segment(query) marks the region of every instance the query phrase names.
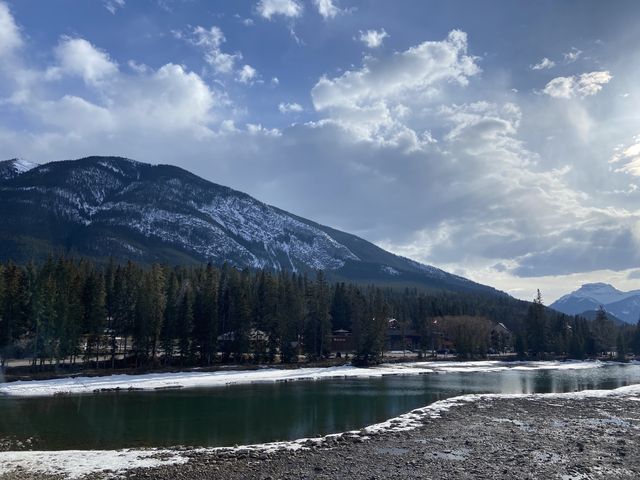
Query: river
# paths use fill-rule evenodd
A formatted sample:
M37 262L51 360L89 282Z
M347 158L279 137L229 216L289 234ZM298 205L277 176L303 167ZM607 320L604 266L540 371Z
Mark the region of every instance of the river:
M199 446L228 446L286 440L357 429L446 398L469 393L556 393L590 389L610 389L640 382L640 365L593 364L593 368L537 370L516 370L477 372L453 372L403 376L390 375L379 378L351 378L243 385L175 390L116 392L95 394L36 397L0 397L0 437L28 443L30 448L42 450L89 449L116 449L128 447Z

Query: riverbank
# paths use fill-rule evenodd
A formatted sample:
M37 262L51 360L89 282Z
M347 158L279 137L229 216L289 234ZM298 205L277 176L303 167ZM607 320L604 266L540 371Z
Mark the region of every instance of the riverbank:
M248 370L193 371L131 375L124 374L87 377L83 376L44 380L17 381L0 384L0 395L26 397L47 396L67 394L81 394L120 391L219 387L227 385L265 383L348 378L367 378L394 375L417 375L437 373L466 372L496 372L510 370L554 370L599 368L607 364L599 361L547 361L539 362L486 360L488 361L446 362L411 362L383 364L375 367L360 368L349 365L329 367L307 367L294 369L264 368Z
M71 364L47 364L35 367L31 365L32 360L7 360L1 371L5 382L36 380L49 380L73 377L96 377L112 375L136 375L187 372L213 372L235 370L250 371L268 368L275 369L289 370L305 368L321 368L351 365L351 360L348 356L340 357L334 357L312 361L302 361L295 363L281 363L277 362L263 363L246 362L242 363L215 363L209 366L177 365L145 365L137 367L127 367L121 366L130 362L125 362L123 358L118 358L115 369L111 367L110 357L105 356L101 361L101 368L90 368L86 365L81 363ZM421 358L418 354L414 353L398 351L385 352L384 363L404 363L429 361L433 362L452 361L469 361L459 359L455 354L440 354ZM518 359L514 353L506 354L491 354L482 360L513 361ZM564 361L565 357L546 359Z
M107 479L117 477L115 472L98 472L105 468L121 470L118 475L131 479L282 479L330 479L337 478L366 479L399 478L484 479L540 478L569 480L605 478L636 479L640 474L640 384L609 391L590 391L562 394L510 395L469 395L438 402L388 421L356 431L321 438L235 448L84 452L0 452L0 478L8 480L67 478Z

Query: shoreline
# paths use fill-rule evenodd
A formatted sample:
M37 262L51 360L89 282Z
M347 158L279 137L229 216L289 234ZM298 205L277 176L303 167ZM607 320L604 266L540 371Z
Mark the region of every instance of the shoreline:
M330 367L306 367L291 369L271 368L271 367L246 370L191 371L163 373L149 373L137 375L121 374L89 377L83 376L67 377L45 380L20 380L0 384L0 396L31 397L42 397L58 395L71 395L126 391L154 391L172 389L201 388L213 388L231 385L237 385L348 378L371 378L395 375L395 376L469 372L478 373L514 370L551 370L600 368L610 363L597 360L581 361L515 361L486 360L465 362L439 361L407 362L390 363L364 368L345 365Z
M461 467L465 463L481 465L495 474L505 466L507 474L488 478L513 478L513 465L489 464L485 455L474 451L489 448L494 456L499 450L508 459L525 460L520 449L535 453L519 467L529 472L547 473L548 459L566 466L567 476L550 476L546 478L579 479L599 478L590 476L571 462L579 458L583 469L600 468L602 474L614 474L621 478L636 478L640 471L640 384L609 390L587 390L579 392L543 394L472 394L442 400L380 423L357 430L313 438L235 447L92 451L46 451L0 452L0 478L15 479L54 478L57 474L69 478L113 478L119 475L128 478L267 478L271 472L275 478L335 478L322 475L338 467L346 455L354 455L350 473L345 478L372 478L373 466L382 457L404 457L396 478L411 478L417 465L423 463L430 468L441 468L442 464ZM465 476L455 469L459 476L440 478L486 478L487 473ZM614 437L614 452L605 440L607 435ZM555 436L563 437L561 442L550 441ZM449 435L438 433L440 428L447 430ZM605 453L611 461L602 462Z

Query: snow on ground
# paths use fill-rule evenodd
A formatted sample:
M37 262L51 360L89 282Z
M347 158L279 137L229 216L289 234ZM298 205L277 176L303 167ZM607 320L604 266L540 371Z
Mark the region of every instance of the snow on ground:
M134 468L186 463L189 457L183 451L167 449L145 449L139 450L128 449L124 450L89 450L0 452L0 475L22 468L28 472L58 474L70 478L77 478L90 473L103 471L120 472ZM437 418L453 407L467 403L506 398L534 399L539 398L551 399L555 398L574 399L616 397L640 402L640 385L632 385L611 390L587 390L579 392L543 394L472 394L455 397L437 402L391 419L384 422L366 427L360 430L328 435L324 437L233 447L200 448L193 450L199 452L231 451L258 452L269 452L282 449L297 450L327 441L336 436L342 435L367 439L369 434L381 432L394 432L411 430L419 427L425 418Z
M166 464L178 464L185 463L189 460L175 451L150 449L146 450L132 450L93 451L72 450L64 451L32 451L0 452L0 475L18 469L22 469L34 473L62 475L66 478L78 478L93 472L121 472L128 469L154 467Z
M248 384L306 380L315 380L345 378L368 378L392 375L413 375L435 373L470 372L493 372L509 370L537 370L586 369L602 367L604 363L598 361L592 362L523 362L478 361L474 362L415 362L391 364L384 364L376 367L362 368L347 366L289 369L264 368L255 370L206 372L199 371L134 375L115 375L95 377L75 377L47 380L19 381L0 384L0 395L17 396L50 396L58 394L76 394L89 393L104 389L111 390L116 389L125 390L132 389L151 390L179 388L215 387L236 384Z

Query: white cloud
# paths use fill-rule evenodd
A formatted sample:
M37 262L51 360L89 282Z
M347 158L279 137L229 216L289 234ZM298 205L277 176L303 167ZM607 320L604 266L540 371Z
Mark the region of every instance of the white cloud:
M578 60L581 56L583 52L580 50L574 47L573 46L569 52L563 53L563 56L565 63L572 63Z
M271 85L274 86L278 86L280 82L278 77L273 77L271 80Z
M204 58L207 63L212 66L216 73L227 74L232 72L236 61L243 59L240 53L229 54L222 51L221 46L226 40L224 34L220 28L216 26L212 26L208 29L201 26L195 26L192 30L186 37L190 43L202 49L204 53ZM173 32L177 38L182 38L185 36L180 32Z
M50 79L56 79L65 76L79 76L88 84L98 84L112 76L118 72L118 67L116 63L112 61L107 53L95 47L89 42L81 38L62 37L54 52L58 62L56 66L52 67L47 70L47 77Z
M593 71L595 72L584 73L578 76L558 77L551 80L544 88L543 93L555 98L565 98L565 99L577 97L583 98L587 96L592 96L599 92L613 77L609 71Z
M254 68L247 64L246 64L238 71L238 81L242 83L247 84L251 83L257 77L257 72Z
M327 19L336 17L341 11L333 2L333 0L313 0L314 3L319 13L323 18Z
M281 132L277 129L270 129L266 128L259 124L248 123L246 126L247 127L247 131L250 135L254 136L259 135L257 136L276 137L281 137Z
M302 15L303 7L297 0L260 0L256 6L258 14L267 19L271 20L273 16L277 16L278 15L290 18L296 18Z
M536 64L530 66L531 70L539 70L550 69L554 67L556 65L554 61L546 57L544 57L541 61Z
M613 156L608 163L615 163L624 162L624 165L614 170L617 172L627 173L634 176L640 177L640 134L634 138L633 143L627 146L621 146L616 148Z
M469 77L477 74L480 70L473 57L467 55L467 35L463 32L454 29L443 41L427 41L401 52L397 52L380 58L366 57L362 68L348 71L336 78L322 77L313 88L311 93L315 109L328 115L331 120L349 129L360 138L379 141L406 142L413 143L412 149L416 147L420 134L406 127L403 118L411 114L411 109L407 105L437 97L441 90L450 84L467 85Z
M125 0L104 0L103 4L104 6L110 13L115 15L116 11L120 8L123 8L125 5Z
M574 96L575 90L575 77L557 77L548 82L543 91L546 94L552 97L557 98L570 98Z
M17 49L22 46L23 42L19 27L17 25L8 7L4 2L0 2L0 58L13 53Z
M580 75L577 82L577 91L580 96L589 96L594 95L600 91L604 85L610 82L613 77L609 71L596 71Z
M377 48L381 46L385 38L389 36L383 28L379 30L374 30L360 31L359 40L365 44L369 48Z
M131 74L118 73L109 77L109 85L101 84L101 102L93 102L79 96L65 95L60 99L35 101L31 108L42 122L60 129L67 134L86 135L97 132L113 135L121 135L132 130L142 135L146 132L168 132L189 131L196 135L205 135L210 132L210 125L214 118L213 109L216 104L216 96L196 73L186 71L181 65L167 64L154 71L149 69Z
M303 111L303 107L300 104L296 103L285 103L283 102L278 105L278 110L283 114L292 113L299 113Z

